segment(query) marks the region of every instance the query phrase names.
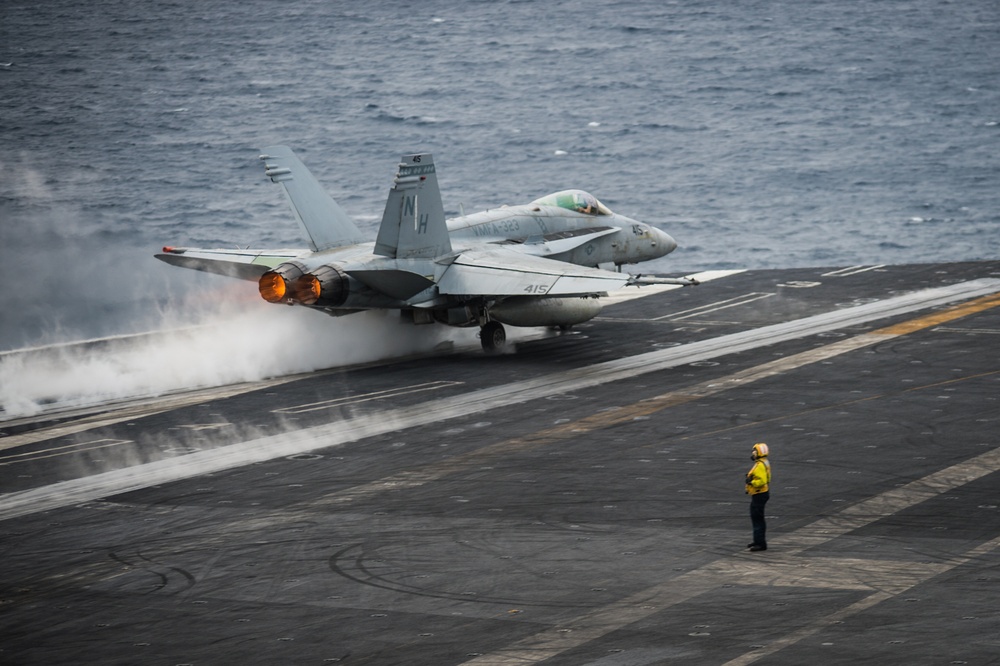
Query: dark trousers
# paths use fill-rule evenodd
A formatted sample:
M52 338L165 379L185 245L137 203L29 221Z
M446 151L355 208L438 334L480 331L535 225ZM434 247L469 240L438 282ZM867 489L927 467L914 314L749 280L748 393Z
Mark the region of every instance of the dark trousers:
M766 535L765 506L769 498L769 492L763 492L751 496L750 513L753 529L753 543L759 546L767 547Z

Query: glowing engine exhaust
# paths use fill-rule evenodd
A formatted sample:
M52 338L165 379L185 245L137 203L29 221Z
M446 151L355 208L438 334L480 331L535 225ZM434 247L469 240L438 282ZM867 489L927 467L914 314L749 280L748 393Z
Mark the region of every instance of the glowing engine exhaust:
M295 301L292 297L291 283L304 275L306 268L297 262L286 262L261 276L258 283L260 295L267 301L271 303L281 303L286 302L291 304Z
M334 266L324 265L312 271L299 262L286 262L261 276L258 283L259 291L262 298L271 303L278 303L326 306L340 306L346 301L349 292L347 275Z

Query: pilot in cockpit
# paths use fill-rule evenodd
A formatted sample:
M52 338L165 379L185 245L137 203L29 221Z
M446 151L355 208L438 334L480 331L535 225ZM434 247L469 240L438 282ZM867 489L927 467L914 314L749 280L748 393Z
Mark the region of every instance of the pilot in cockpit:
M575 209L579 212L587 214L598 214L598 203L595 197L585 192L576 193Z
M612 215L613 213L591 194L582 190L565 190L545 196L531 203L541 206L556 206L568 210L589 215Z

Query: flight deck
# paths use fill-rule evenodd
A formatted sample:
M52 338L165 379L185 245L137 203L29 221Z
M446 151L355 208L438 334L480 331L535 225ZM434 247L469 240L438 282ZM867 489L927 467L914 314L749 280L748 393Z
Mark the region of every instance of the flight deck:
M460 345L429 355L0 421L1 662L5 664L368 664L608 666L667 664L998 664L1000 652L1000 261L937 265L863 266L717 272L696 287L626 289L629 298L609 298L601 316L562 333L537 329L497 355ZM773 469L766 552L748 552L751 530L743 482L755 441L769 444Z

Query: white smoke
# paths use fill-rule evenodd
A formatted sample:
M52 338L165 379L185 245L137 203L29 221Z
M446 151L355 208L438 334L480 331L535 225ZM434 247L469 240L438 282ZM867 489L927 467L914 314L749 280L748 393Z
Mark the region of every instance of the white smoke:
M476 329L457 329L437 325L417 326L401 321L398 311L375 311L334 318L303 308L270 305L262 302L233 302L192 325L171 329L176 313L163 313L163 332L145 335L108 338L86 344L58 345L0 355L0 405L3 419L32 415L48 409L79 407L120 399L159 395L178 390L231 384L430 352L442 347L477 346ZM256 291L245 281L238 286Z
M86 210L72 200L73 182L57 181L22 156L10 179L0 186L0 253L0 388L0 420L202 387L212 387L431 352L440 347L479 347L476 328L458 329L436 324L417 326L401 321L398 311L374 311L334 318L306 308L269 305L259 298L255 284L166 266L152 258L158 246L149 247L141 228L120 215L109 217ZM514 334L522 338L535 330L522 330Z

